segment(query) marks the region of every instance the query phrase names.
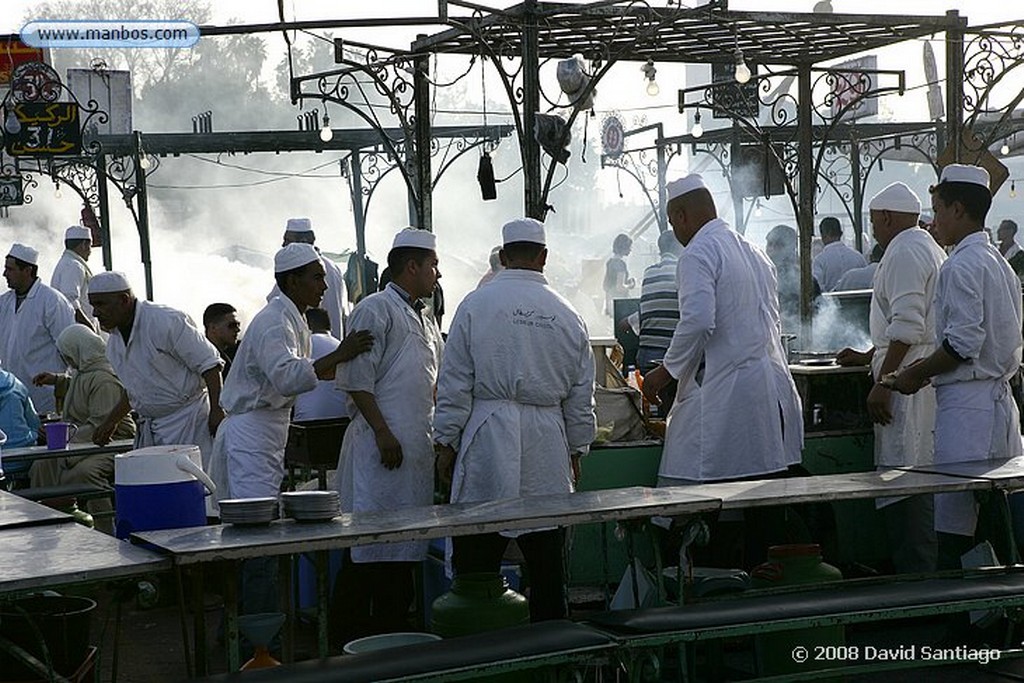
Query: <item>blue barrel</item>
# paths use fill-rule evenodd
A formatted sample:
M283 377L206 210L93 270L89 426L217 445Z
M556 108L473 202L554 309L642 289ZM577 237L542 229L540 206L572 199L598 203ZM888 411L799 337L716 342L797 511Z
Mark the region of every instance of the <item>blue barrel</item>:
M166 445L146 447L115 456L115 535L124 540L133 532L206 525L206 516L204 500L206 495L215 491L215 486L200 466L200 449L191 445Z

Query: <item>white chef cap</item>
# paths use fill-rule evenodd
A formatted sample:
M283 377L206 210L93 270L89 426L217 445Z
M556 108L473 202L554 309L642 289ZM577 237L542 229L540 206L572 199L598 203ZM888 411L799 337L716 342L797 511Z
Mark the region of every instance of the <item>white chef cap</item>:
M517 242L526 242L544 245L546 244L546 237L543 223L533 218L524 218L507 222L502 229L503 244L505 245Z
M13 243L9 252L8 256L12 257L26 263L33 265L38 265L38 251L28 246L18 243Z
M988 189L990 188L990 176L987 170L979 166L959 164L950 164L943 168L939 183L950 182L966 183L980 185Z
M917 195L905 184L901 182L894 182L883 189L870 200L869 210L884 210L904 213L919 214L921 210L921 202Z
M275 274L290 271L320 260L320 256L314 247L310 244L298 242L294 242L278 250L274 258L274 264Z
M673 199L699 189L708 189L701 175L694 173L670 182L666 185L667 193L667 200L671 201Z
M314 232L309 218L288 218L286 225L285 232Z
M92 232L87 228L80 225L72 225L66 229L64 236L64 240L81 240L85 239L92 240Z
M90 294L95 294L125 292L131 292L131 287L124 273L116 271L105 271L95 275L90 279L88 288Z
M436 250L436 237L432 232L425 230L411 227L407 227L396 235L393 242L392 249L403 247L411 247L429 250Z

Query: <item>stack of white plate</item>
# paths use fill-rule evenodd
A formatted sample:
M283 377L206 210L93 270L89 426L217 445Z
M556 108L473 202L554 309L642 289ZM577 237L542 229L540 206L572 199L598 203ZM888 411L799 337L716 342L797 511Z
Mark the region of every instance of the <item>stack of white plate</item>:
M286 517L290 517L298 521L326 521L332 519L340 514L340 506L338 492L333 490L326 491L320 490L306 491L287 492L282 494L283 512Z
M222 524L251 525L266 524L278 518L278 499L273 497L260 497L256 498L230 499L218 501Z

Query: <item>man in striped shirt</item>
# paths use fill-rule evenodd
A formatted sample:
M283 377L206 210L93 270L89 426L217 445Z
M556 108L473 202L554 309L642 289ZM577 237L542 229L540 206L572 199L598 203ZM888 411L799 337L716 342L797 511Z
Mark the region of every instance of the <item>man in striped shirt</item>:
M679 308L676 269L682 247L672 231L661 232L658 241L660 261L645 269L642 280L639 315L639 346L636 365L643 375L651 370L664 358L679 320ZM665 390L662 404L666 412L671 407L676 388L674 381Z

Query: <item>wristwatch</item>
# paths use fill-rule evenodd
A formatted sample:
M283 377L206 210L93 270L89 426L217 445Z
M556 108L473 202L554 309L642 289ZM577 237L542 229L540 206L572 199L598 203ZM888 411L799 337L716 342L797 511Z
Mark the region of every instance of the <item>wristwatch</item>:
M886 388L891 389L895 388L896 384L896 380L898 372L896 371L884 374L877 383Z

